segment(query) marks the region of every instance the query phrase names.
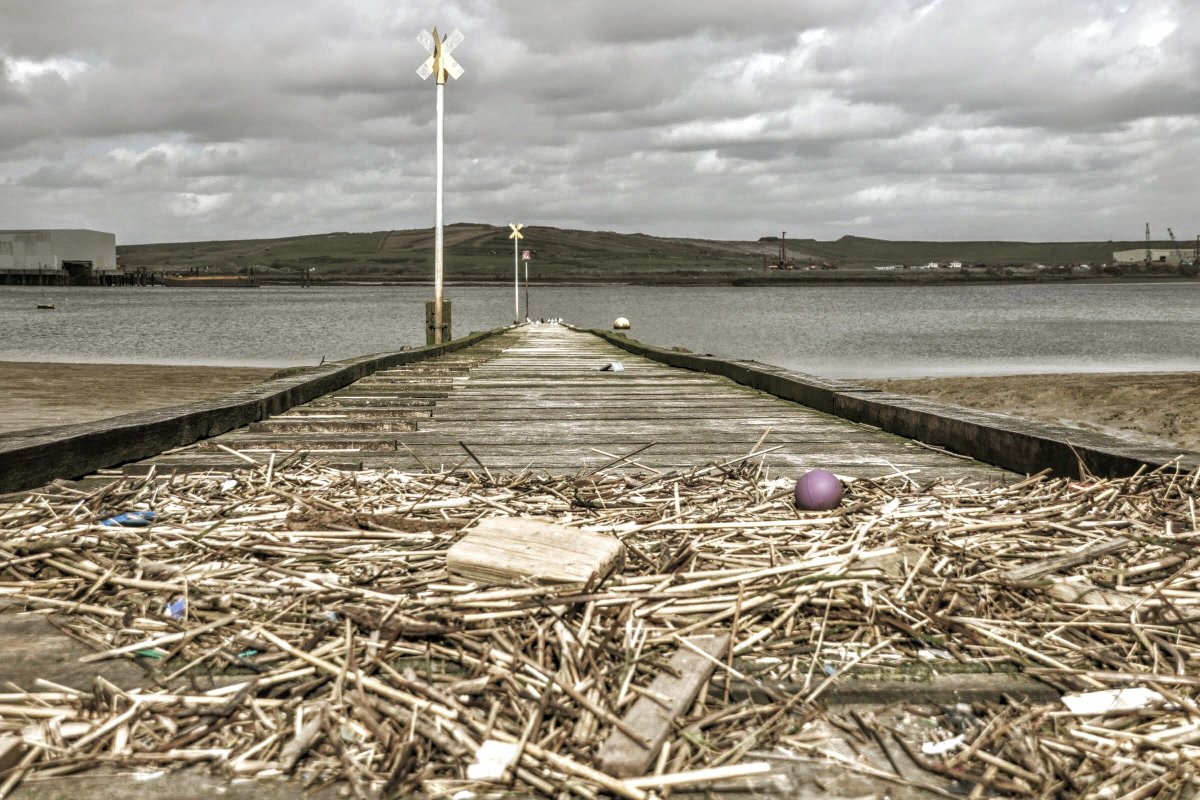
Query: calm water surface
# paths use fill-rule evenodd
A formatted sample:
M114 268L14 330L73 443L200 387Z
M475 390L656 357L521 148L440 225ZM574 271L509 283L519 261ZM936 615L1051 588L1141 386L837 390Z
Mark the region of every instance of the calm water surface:
M1200 370L1200 282L916 287L877 286L778 288L586 286L531 287L532 314L603 328L619 315L631 319L635 339L729 357L748 358L833 377L866 377L1064 372ZM427 287L272 287L256 289L0 287L0 360L279 366L310 364L423 343L423 303L432 293ZM447 286L457 335L511 323L512 288L499 286ZM34 308L45 301L57 306L53 312Z

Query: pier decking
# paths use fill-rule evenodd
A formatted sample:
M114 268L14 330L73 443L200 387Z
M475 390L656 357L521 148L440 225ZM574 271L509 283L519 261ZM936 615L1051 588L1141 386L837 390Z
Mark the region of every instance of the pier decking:
M298 796L442 797L469 792L650 798L654 786L721 788L742 797L1074 796L1082 785L1140 797L1153 782L1200 785L1175 739L1193 735L1193 680L1179 665L1200 657L1200 642L1183 617L1200 604L1199 577L1181 546L1194 528L1199 468L1094 438L1077 448L1077 434L768 367L660 349L563 325L537 324L474 334L443 346L352 359L287 375L227 397L105 421L12 434L0 476L91 476L6 495L0 515L0 669L10 688L0 699L0 796L24 779L18 797ZM543 583L522 563L505 586L461 570L463 543L482 536L528 536L531 530L553 534L519 544L548 562L548 541L602 540L613 571L578 583ZM819 465L854 480L836 512L803 513L790 499L790 478ZM1138 707L1077 711L1067 701L1108 702L1108 687L1132 688ZM862 419L1010 466L1010 472L862 424ZM500 773L474 773L497 743L522 754ZM1016 471L1054 469L1065 450L1084 474L1014 478ZM1085 457L1122 475L1113 481L1086 474ZM408 471L398 475L347 473L359 468ZM504 551L505 563L526 561L519 547Z
M153 464L162 472L244 467L246 457L263 462L302 450L333 465L350 468L413 469L455 466L496 471L585 472L599 468L668 470L734 460L756 451L767 467L788 470L820 467L857 478L904 473L921 482L936 478L1000 479L1008 473L972 460L936 452L904 438L842 420L722 378L670 367L623 351L593 335L556 324L534 324L507 331L464 350L371 375L343 389L259 423L126 467L126 471L143 471Z

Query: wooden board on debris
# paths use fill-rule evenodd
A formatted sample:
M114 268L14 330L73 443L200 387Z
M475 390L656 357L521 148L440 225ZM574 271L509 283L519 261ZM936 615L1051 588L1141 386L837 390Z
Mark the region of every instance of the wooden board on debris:
M538 520L519 518L491 518L483 520L447 552L447 569L453 575L475 582L493 585L520 585L554 583L577 583L595 586L624 565L624 546L613 536L588 532Z
M26 749L22 738L17 734L0 734L0 773L4 773L17 766Z
M601 770L616 777L628 778L645 774L669 735L675 718L684 713L692 706L701 688L712 674L718 661L723 657L730 642L729 633L700 635L681 640L681 646L669 661L670 673L662 672L632 705L623 720L629 728L642 733L643 741L637 741L619 729L614 729L600 748L597 759Z

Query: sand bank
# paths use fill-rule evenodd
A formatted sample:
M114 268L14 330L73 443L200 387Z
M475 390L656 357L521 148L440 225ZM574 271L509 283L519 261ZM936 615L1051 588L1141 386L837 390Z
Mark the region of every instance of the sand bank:
M9 362L0 362L0 431L83 422L136 411L180 404L219 396L265 380L277 370L269 368L257 368Z
M1120 435L1126 435L1164 446L1200 451L1200 372L1146 373L1050 374L976 377L879 380L869 384L888 391L927 397L941 401Z

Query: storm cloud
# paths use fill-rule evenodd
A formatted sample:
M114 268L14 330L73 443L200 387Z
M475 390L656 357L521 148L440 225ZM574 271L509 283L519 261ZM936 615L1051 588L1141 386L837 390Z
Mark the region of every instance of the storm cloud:
M462 29L467 38L455 54L467 73L447 88L447 218L451 221L508 222L716 238L755 238L785 229L794 237L836 238L844 234L907 239L1137 239L1148 220L1160 239L1170 224L1181 237L1194 236L1196 186L1200 185L1200 44L1191 0L1106 1L978 0L769 0L738 4L727 0L325 1L297 4L281 0L129 3L112 0L42 0L0 8L0 227L87 227L115 231L121 243L251 237L428 226L432 222L434 88L414 73L425 55L414 39L423 28Z

